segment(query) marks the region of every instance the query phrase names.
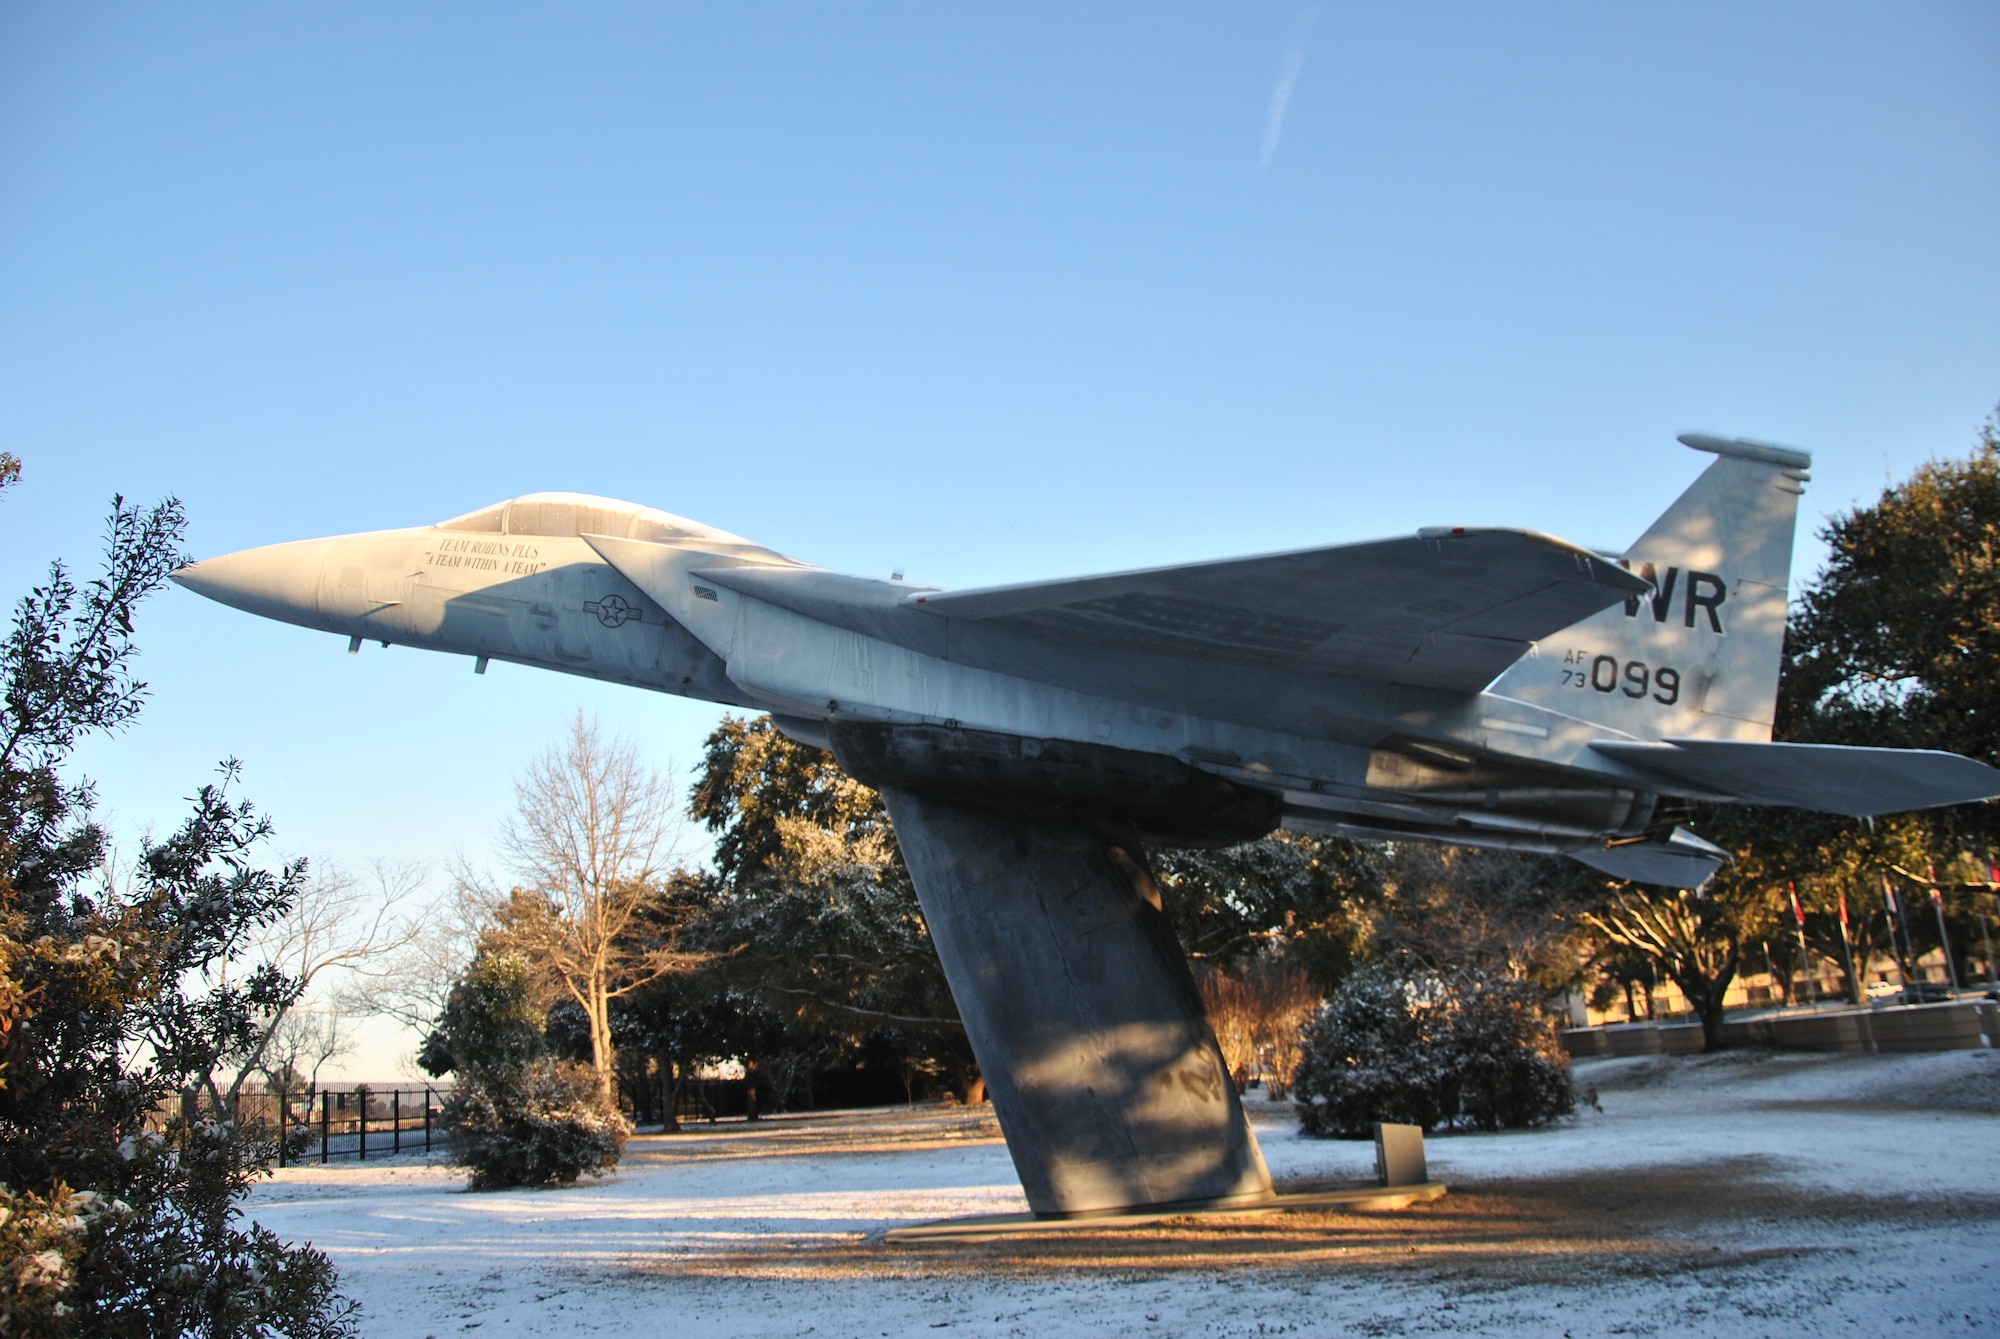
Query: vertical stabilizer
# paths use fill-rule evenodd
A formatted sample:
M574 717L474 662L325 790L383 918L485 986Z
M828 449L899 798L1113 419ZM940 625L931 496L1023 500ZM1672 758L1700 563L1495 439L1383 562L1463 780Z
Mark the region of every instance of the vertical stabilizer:
M1808 453L1757 442L1686 433L1679 441L1718 457L1623 556L1623 565L1654 583L1654 594L1615 605L1543 641L1492 684L1491 692L1540 705L1644 739L1675 737L1768 741L1773 725L1797 508L1811 462Z

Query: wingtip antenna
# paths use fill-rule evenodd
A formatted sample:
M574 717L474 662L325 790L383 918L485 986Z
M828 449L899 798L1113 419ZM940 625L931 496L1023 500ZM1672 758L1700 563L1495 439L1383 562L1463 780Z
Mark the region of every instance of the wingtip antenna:
M1678 435L1677 441L1693 449L1718 455L1748 459L1795 469L1810 469L1812 462L1811 454L1803 450L1745 438L1729 438L1698 432L1686 432Z

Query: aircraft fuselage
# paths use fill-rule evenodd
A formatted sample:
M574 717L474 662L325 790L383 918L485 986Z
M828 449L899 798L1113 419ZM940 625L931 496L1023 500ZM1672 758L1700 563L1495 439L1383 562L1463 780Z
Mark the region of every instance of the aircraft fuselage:
M1041 786L1060 767L1038 762L1045 745L1069 745L1068 759L1149 756L1271 798L1268 810L1246 805L1219 827L1166 809L1137 825L1165 841L1247 839L1278 825L1380 836L1434 832L1468 844L1556 850L1594 839L1638 836L1652 815L1656 797L1585 751L1605 731L1561 713L1484 692L1470 695L1333 674L1304 677L1239 664L1203 667L1255 721L1178 709L1189 668L1171 664L1135 671L1131 657L1052 656L1031 638L987 632L977 665L953 658L954 621L907 605L917 586L824 573L739 541L655 540L462 531L423 527L272 546L203 563L184 582L241 608L350 638L543 668L773 714L791 735L829 748L874 726L918 727L1018 740L1021 783ZM643 567L646 590L597 550L616 547L625 568ZM782 589L746 594L755 577ZM1273 715L1296 722L1294 729L1272 728ZM254 579L227 569L255 564ZM1008 770L989 757L990 777Z

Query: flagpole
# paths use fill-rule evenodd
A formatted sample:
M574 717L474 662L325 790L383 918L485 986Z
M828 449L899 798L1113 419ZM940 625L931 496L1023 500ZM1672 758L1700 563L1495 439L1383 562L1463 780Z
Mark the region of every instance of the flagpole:
M1813 980L1810 957L1804 933L1805 919L1803 911L1796 894L1795 885L1788 880L1788 892L1795 920L1796 932L1801 955L1801 970L1804 974L1809 985L1817 985ZM1820 992L1815 988L1812 992L1812 1003L1816 1009L1820 1001Z
M1862 984L1857 975L1852 945L1849 933L1849 920L1847 902L1844 891L1839 896L1839 921L1842 947L1847 979L1847 993L1851 1004L1858 1006L1863 1003Z
M1882 873L1881 878L1886 903L1891 916L1891 934L1893 955L1896 959L1903 990L1906 994L1912 984L1910 959L1914 954L1913 943L1910 938L1900 899L1893 889L1888 873ZM1902 942L1900 947L1897 942L1897 933L1899 926L1902 932Z
M1930 896L1939 928L1941 951L1946 969L1948 987L1955 995L1959 987L1948 937L1941 891L1936 885L1934 866L1926 866L1931 879Z
M2000 968L1996 968L1992 947L1987 912L1983 907L1980 912L1981 927L1990 984L1996 991L2000 991ZM1989 859L1989 881L1985 890L1995 903L1996 907L2000 907L2000 868Z

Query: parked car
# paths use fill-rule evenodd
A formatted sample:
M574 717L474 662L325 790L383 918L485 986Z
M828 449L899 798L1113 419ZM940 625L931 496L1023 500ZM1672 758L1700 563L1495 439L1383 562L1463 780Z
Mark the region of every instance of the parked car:
M1909 984L1901 993L1902 1003L1911 1004L1946 1002L1953 998L1951 991L1943 985L1929 982L1917 982Z
M1901 994L1902 987L1882 979L1868 984L1865 993L1870 1000L1886 1000Z

